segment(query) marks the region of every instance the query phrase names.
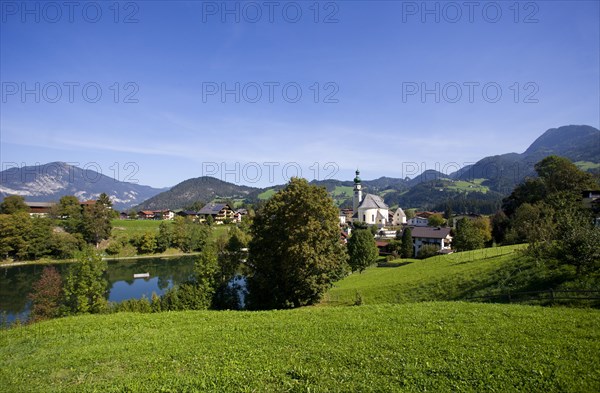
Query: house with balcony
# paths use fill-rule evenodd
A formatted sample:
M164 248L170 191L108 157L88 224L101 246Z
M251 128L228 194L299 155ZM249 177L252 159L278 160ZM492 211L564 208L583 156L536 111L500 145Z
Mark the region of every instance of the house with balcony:
M235 216L235 212L228 204L224 203L209 203L202 208L198 213L198 216L201 221L205 221L210 215L216 224L222 224L225 220L229 220L233 223Z

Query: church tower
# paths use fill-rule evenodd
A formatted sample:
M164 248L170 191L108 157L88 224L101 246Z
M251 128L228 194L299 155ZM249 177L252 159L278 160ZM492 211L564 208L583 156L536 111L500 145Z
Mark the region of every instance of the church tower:
M354 185L353 206L353 212L355 215L358 211L358 207L362 201L362 189L361 180L359 176L360 172L357 168L356 172L356 176L354 179Z

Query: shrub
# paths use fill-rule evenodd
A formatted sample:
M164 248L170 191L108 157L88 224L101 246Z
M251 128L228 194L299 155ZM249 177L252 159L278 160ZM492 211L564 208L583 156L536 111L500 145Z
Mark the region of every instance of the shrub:
M420 247L418 254L418 258L421 259L425 259L437 255L439 248L435 245L431 244L427 244Z

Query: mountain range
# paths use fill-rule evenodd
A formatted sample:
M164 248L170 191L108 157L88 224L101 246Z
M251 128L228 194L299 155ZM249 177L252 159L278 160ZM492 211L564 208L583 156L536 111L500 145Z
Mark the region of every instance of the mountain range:
M548 155L559 155L569 159L585 170L600 173L600 130L587 125L570 125L547 130L522 153L510 153L486 157L471 165L449 174L428 170L411 179L384 177L372 180L363 180L362 185L368 192L381 195L389 205L427 209L439 209L450 201L458 201L465 209L482 203L492 209L518 184L527 177L535 175L534 165ZM8 169L0 173L0 197L11 195L23 195L27 201L55 201L64 195L74 195L83 200L96 198L101 192L106 192L112 199L116 209L123 210L134 208L139 210L176 209L185 208L198 201L205 203L220 199L254 202L266 199L283 186L279 185L263 189L230 183L211 177L199 177L186 180L169 189L159 189L131 183L121 182L90 170L85 170L59 161L43 165ZM311 183L326 187L340 207L351 204L353 182L330 179Z
M93 170L88 170L62 162L53 162L47 164L31 166L10 167L0 173L0 199L12 195L19 195L24 197L26 201L37 202L49 202L58 201L62 196L73 195L83 200L97 199L100 194L104 192L112 199L114 208L118 210L125 210L169 189L162 189L116 180Z

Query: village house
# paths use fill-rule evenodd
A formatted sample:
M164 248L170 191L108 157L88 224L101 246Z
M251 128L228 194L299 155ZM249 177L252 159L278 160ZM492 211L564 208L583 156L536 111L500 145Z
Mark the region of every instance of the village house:
M421 227L427 227L429 223L429 222L428 218L420 216L416 216L406 221L408 226Z
M243 216L246 216L248 213L247 209L243 208L241 208L234 212L234 215L233 222L240 223L241 223Z
M153 211L156 220L157 219L168 220L172 220L175 216L175 212L169 209L165 210L157 210Z
M50 212L55 205L56 207L56 203L52 202L25 202L25 203L29 208L29 212L30 216L47 216Z
M360 172L356 169L356 176L354 180L353 212L352 221L355 222L363 222L369 225L377 225L381 227L385 226L388 221L389 209L381 197L371 194L365 194L363 198L361 180L359 176Z
M423 245L430 245L432 244L437 246L439 252L444 252L451 249L452 236L450 234L452 228L430 227L411 227L411 231L413 243L413 255L416 256Z
M216 222L214 223L222 224L225 220L229 220L233 222L234 218L234 211L228 204L224 203L209 203L202 208L198 213L198 216L202 222L210 216Z
M398 226L403 225L407 223L407 217L404 211L399 207L394 213L391 217L391 222L393 226Z
M154 211L139 211L138 214L138 218L144 220L150 220L155 218L155 216Z

